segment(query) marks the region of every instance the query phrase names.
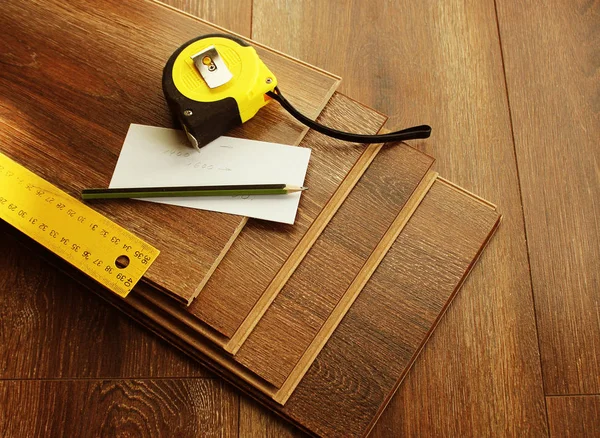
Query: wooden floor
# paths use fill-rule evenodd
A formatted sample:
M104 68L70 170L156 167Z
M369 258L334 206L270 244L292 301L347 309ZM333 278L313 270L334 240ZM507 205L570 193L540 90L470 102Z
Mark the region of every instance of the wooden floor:
M434 168L443 176L497 204L505 220L371 435L375 436L599 436L600 425L600 2L585 0L514 1L510 0L344 1L226 0L195 1L169 0L171 4L343 77L340 91L390 116L391 128L430 123L434 131L424 150L438 159ZM299 433L76 284L26 252L14 241L2 238L0 246L0 340L0 436L237 436L242 437L293 436Z

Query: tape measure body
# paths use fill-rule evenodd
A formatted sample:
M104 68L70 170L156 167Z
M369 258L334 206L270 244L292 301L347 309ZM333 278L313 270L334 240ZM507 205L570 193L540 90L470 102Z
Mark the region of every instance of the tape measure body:
M9 158L0 152L0 218L19 230L120 296L125 297L144 274L159 254L158 250L102 215Z
M185 130L193 146L200 148L228 131L252 118L270 100L265 93L274 90L277 85L277 79L259 57L255 49L242 40L228 35L214 34L199 37L185 43L171 55L163 71L163 92L175 119ZM223 61L225 68L213 65L214 70L202 73L193 57L212 47ZM226 68L231 75L231 79L216 87L209 86L210 75L219 75Z

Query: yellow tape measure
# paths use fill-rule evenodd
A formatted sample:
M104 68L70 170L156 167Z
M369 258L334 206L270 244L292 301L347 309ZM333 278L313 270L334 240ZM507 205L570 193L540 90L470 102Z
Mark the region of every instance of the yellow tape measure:
M81 202L62 191L47 181L0 153L0 218L19 230L120 296L125 297L144 274L159 254L158 250Z

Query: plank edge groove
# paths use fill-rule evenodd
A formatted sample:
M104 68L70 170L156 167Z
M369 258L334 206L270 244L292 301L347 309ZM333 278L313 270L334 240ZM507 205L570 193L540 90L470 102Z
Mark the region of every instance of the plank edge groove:
M405 205L399 213L352 282L316 335L291 372L281 387L273 397L275 401L283 405L285 404L333 333L385 256L426 195L438 176L437 172L429 170L415 189Z
M337 212L383 146L383 144L376 144L367 146L344 180L335 192L286 261L279 270L259 299L229 341L224 347L226 351L234 355L238 352L285 284L300 264L312 246L324 230L333 216Z
M196 289L193 295L186 304L189 306L193 300L197 297L212 275L215 271L219 264L223 259L237 238L248 221L248 217L243 217L238 226L230 238L226 243L224 247L210 268L207 272L203 279Z

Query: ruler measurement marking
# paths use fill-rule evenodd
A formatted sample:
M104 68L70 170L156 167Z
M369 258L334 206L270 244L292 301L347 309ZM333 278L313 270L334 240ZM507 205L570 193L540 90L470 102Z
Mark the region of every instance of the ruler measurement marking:
M0 216L9 223L119 295L126 296L158 256L159 251L102 215L54 186L39 176L0 153Z

